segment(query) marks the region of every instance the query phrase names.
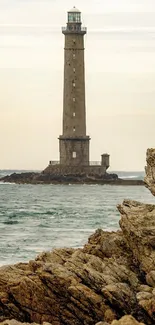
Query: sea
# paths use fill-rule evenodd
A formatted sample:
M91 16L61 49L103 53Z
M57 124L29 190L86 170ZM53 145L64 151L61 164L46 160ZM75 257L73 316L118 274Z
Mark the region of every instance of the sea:
M100 228L109 231L114 231L119 229L119 223L120 215L117 209L117 204L121 203L125 199L131 199L147 203L155 203L155 199L148 190L143 186L124 186L102 185L22 185L0 182L0 265L13 264L19 262L25 262L35 258L39 254L44 251L48 251L54 248L67 247L81 247L87 242L88 238L95 230ZM144 179L144 172L116 172L120 178L139 179ZM16 172L22 171L0 170L0 177Z

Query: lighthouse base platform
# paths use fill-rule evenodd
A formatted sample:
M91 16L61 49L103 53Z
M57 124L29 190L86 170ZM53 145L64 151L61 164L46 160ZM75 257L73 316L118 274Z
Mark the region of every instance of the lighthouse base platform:
M45 174L62 175L70 176L68 175L78 176L82 175L89 176L87 175L94 176L104 176L106 173L107 167L101 165L91 166L93 165L81 166L71 166L67 165L55 164L56 165L49 164L46 169L41 173Z

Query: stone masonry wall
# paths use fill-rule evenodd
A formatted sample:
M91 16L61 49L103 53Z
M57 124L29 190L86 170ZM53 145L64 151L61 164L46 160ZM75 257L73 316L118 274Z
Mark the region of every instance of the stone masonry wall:
M85 165L89 165L89 138L87 139L77 140L73 139L69 140L59 140L60 142L60 164L65 165L71 165L78 166Z
M58 165L50 165L44 170L44 174L62 175L79 175L85 173L83 174L89 175L100 176L105 174L106 172L106 168L103 166L80 166L82 167L74 166L67 166L56 164Z
M86 121L85 98L85 82L84 59L84 35L80 32L76 34L69 33L65 35L65 47L64 70L64 89L63 112L63 135L59 137L60 164L68 166L78 166L89 165L89 138L86 134Z
M64 86L63 109L63 136L85 136L86 134L85 97L85 86L84 63L84 42L83 35L77 34L69 34L65 36L65 48L64 71Z

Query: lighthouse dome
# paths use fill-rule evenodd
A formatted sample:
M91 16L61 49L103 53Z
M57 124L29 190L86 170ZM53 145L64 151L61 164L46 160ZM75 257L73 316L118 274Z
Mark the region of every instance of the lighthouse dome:
M78 9L74 6L71 10L68 11L68 13L80 13L80 10Z
M69 11L68 12L68 23L76 23L81 24L81 12L75 7L74 7Z

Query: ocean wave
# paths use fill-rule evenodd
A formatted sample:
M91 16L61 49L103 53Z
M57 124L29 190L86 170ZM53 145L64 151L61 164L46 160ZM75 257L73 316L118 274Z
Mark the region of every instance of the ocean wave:
M131 175L127 176L128 175L121 175L123 176L119 176L119 178L124 179L139 179L139 176L135 175Z
M17 185L15 183L5 182L0 181L0 185Z
M145 187L139 186L119 186L100 186L96 185L88 186L61 186L61 185L46 187L48 186L36 186L32 187L22 185L16 186L1 186L0 207L0 264L5 264L19 262L35 258L36 254L39 250L46 250L56 247L80 247L88 241L88 237L98 228L108 231L118 230L120 215L116 208L117 204L123 201L125 197L132 200L143 201L153 204L155 199ZM137 179L139 177L145 177L141 172L127 172L123 171L119 173L120 177L131 178Z
M3 224L8 225L14 225L20 223L16 220L7 220L9 221L4 221Z

